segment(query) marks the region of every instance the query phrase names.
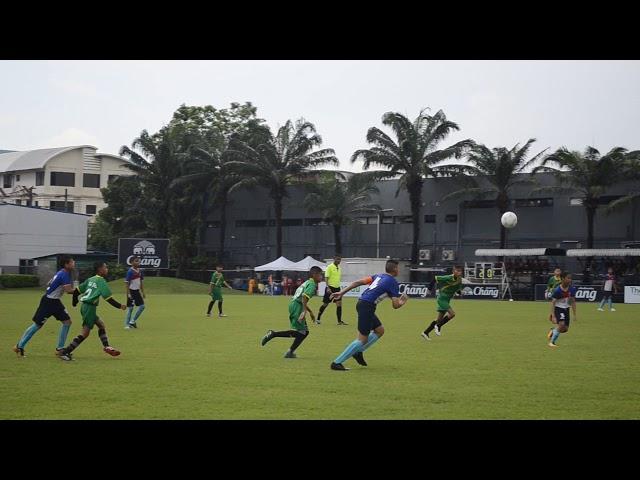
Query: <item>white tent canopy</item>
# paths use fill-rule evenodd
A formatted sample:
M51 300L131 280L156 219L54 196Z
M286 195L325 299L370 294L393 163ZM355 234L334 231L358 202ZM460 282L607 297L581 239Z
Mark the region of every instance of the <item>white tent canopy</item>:
M297 264L282 256L277 259L269 263L254 268L254 270L259 272L264 271L276 271L295 270L293 267Z
M310 256L308 256L300 261L293 264L292 268L288 268L287 270L296 271L310 271L311 267L316 266L320 267L323 271L326 270L327 266L324 262L319 261L315 259Z
M627 248L625 249L577 249L567 250L567 256L572 257L625 257L640 256L640 249L633 249Z

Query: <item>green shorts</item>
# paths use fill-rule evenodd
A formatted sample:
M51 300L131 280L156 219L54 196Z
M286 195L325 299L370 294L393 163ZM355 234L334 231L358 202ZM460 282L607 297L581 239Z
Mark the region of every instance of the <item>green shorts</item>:
M303 305L297 301L292 301L289 305L289 316L291 328L297 331L308 331L306 321L301 322L298 320L304 309Z
M222 288L220 287L213 287L211 294L210 294L213 301L222 301L223 299L222 292Z
M99 318L97 314L97 306L85 303L82 303L81 307L82 325L88 327L86 328L92 329Z
M437 300L437 311L440 312L448 311L450 308L450 304L451 298L445 295L438 295Z

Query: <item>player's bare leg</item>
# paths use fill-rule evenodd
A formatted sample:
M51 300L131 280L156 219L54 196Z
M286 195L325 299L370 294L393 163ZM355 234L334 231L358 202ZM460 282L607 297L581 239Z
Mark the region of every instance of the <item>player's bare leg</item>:
M436 335L440 336L441 334L441 330L444 325L454 318L456 314L451 307L448 310L436 324L434 328L435 330Z
M109 345L108 338L106 332L106 326L102 320L98 319L96 322L96 326L98 327L98 332L99 338L103 345L103 351L108 354L112 356L118 356L122 353Z

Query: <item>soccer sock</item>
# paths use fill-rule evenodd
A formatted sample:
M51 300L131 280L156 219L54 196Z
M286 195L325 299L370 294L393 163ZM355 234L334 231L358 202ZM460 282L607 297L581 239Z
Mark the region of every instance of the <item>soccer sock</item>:
M218 306L219 314L222 314L223 312L222 307L223 301L221 300L218 301Z
M129 324L130 324L133 310L133 306L127 308L127 313L125 317L125 326Z
M139 306L135 314L133 319L133 323L135 323L141 315L143 312L145 308L145 306L144 304Z
M608 303L610 311L612 308L612 298L611 295L608 299Z
M338 322L342 322L342 306L338 306L336 310L337 318Z
M555 344L560 334L559 330L556 327L553 331L552 337L551 339L551 343Z
M108 339L107 337L106 330L102 328L101 327L98 331L98 334L101 341L104 347L108 347L109 345Z
M290 348L290 352L294 352L307 337L308 336L308 332L299 332L299 331L295 333L295 339Z
M18 343L18 348L24 348L24 347L32 337L39 329L40 327L35 323L34 323L28 327L21 338Z
M64 349L66 353L70 353L76 349L85 339L85 337L81 335L78 335L78 336L74 338L70 344Z
M450 319L448 314L445 314L440 322L437 322L438 327L441 329Z
M358 352L363 346L361 342L357 339L348 345L344 351L334 360L334 363L338 364L342 363L352 356L353 354Z
M215 302L216 301L210 301L209 306L208 304L207 314L210 314L212 309Z
M327 307L329 305L327 304L322 304L319 310L318 315L318 320L320 320L322 315Z
M378 341L380 337L374 332L371 332L368 337L368 341L367 344L362 347L360 351L363 352L370 348L374 343Z
M603 308L605 304L606 298L603 298L600 303L599 308L602 309L603 309Z
M288 330L286 331L274 331L272 335L273 338L278 337L283 338L294 337L297 332L296 330Z
M61 326L59 334L58 341L57 349L61 349L64 348L69 329L71 325L69 324L64 324L64 322Z
M424 333L428 334L427 335L433 331L435 327L437 322L436 321L432 321L428 328L426 329Z

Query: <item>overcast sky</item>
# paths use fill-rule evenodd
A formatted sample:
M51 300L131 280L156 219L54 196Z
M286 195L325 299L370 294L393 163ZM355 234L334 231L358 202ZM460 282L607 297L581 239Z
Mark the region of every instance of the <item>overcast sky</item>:
M446 141L443 146L468 137L490 146L512 146L533 137L538 139L537 150L565 146L577 150L591 144L603 152L616 145L640 150L640 61L0 61L0 149L23 150L81 144L95 145L100 152L117 153L123 144L129 144L144 128L153 133L169 121L174 110L181 104L226 107L231 102L251 101L258 109L258 113L274 129L291 119L302 117L314 123L326 146L334 148L344 170L359 170L359 165L350 165L349 158L355 149L366 147L365 137L368 127L381 125L381 115L388 111L398 111L414 119L421 108L443 109L449 119L458 123L462 129Z

